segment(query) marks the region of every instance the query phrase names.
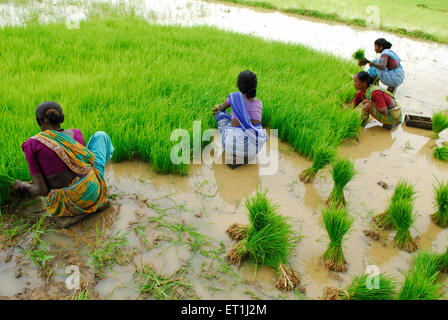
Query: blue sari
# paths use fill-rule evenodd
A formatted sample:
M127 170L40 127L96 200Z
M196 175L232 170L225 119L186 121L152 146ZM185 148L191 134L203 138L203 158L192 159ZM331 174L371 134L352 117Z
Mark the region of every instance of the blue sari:
M234 92L229 95L232 110L241 125L237 127L231 127L231 114L227 111L218 111L215 117L218 125L218 129L221 134L222 143L227 155L232 155L237 164L241 164L245 163L245 159L252 161L268 139L266 131L262 128L261 124L252 124L251 120L246 108L243 96L240 92Z
M403 83L405 77L404 70L401 64L401 59L393 50L389 49L384 49L381 55L386 55L397 61L400 66L392 70L387 69L381 70L373 66L367 72L372 76L378 78L383 83L388 86L396 88ZM373 60L376 64L381 62L381 56L380 58Z

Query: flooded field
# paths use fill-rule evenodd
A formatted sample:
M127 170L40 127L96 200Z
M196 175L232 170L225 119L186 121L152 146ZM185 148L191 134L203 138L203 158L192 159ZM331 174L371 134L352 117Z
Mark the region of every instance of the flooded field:
M400 178L404 178L415 184L417 195L415 210L418 215L412 235L418 237L418 246L442 253L448 245L448 232L435 225L429 217L435 211L433 185L436 179L447 180L448 164L433 160L432 147L446 140L444 133L437 142L430 131L401 126L391 131L385 130L375 121L371 121L361 133L359 140L342 143L338 153L355 160L358 173L349 184L345 194L350 214L357 218L343 247L349 270L344 273L329 272L320 265L320 258L327 246L327 236L321 225L320 210L334 185L328 168L319 172L313 184L303 184L298 177L301 171L309 167L311 162L301 157L287 143L280 143L279 168L274 176L262 176L255 164L231 170L224 165L192 165L188 176L160 175L154 172L149 164L135 161L109 164L105 174L112 203L111 207L66 230L57 230L53 225L43 236L54 258L50 274L44 274L22 250L31 240L27 238L6 239L6 235L0 235L0 296L6 298L69 299L73 292L65 288L66 266L75 264L80 269L82 288L88 289L90 299L127 299L148 298L140 292L139 270L145 265L150 265L156 273L168 278L181 278L190 284L189 290L180 298L222 299L319 299L326 286L345 287L355 275L364 273L367 266L374 265L402 280L412 256L394 245L392 232L382 232L378 241L365 237L363 230L371 228L371 217L386 210L387 201ZM198 1L141 1L135 10L153 23L191 25L205 24L228 30L253 34L269 40L295 42L348 58L360 46L372 54L374 40L385 33L287 16L282 14ZM269 268L256 268L253 264L245 263L239 268L227 265L225 254L233 244L225 232L232 223L247 223L247 213L244 204L245 197L252 195L259 183L270 191L268 195L280 204L280 213L291 218L302 238L295 250L291 265L300 275L304 293L296 292L283 293L274 288L276 273ZM398 89L398 99L405 112L431 115L434 110L447 107L448 46L385 34L402 58L406 74L405 84ZM96 276L91 253L95 250L98 234L96 227L110 237L123 232L127 243L119 253L113 269L104 268L104 276ZM15 211L26 219L36 219L42 212L39 202L28 198ZM11 5L0 4L0 20L5 24L20 24L20 16L11 17ZM90 7L86 4L75 15L88 18ZM35 3L41 13L48 9L45 4ZM384 190L377 182L385 182L389 188Z

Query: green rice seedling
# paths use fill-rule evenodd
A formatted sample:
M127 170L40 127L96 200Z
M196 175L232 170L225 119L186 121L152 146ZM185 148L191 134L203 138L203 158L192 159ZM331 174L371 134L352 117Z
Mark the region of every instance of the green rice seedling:
M249 217L250 227L254 230L261 230L269 222L273 215L277 214L279 205L273 203L272 200L267 197L267 189L263 191L260 185L256 190L256 194L250 197L245 200L245 205L249 213ZM240 224L232 224L226 231L230 238L236 241L242 240L247 237L248 231L248 225Z
M358 61L358 62L366 60L365 59L365 50L361 49L356 50L352 56L354 59Z
M245 236L234 245L228 252L227 257L230 262L240 265L243 259L247 257L252 259L257 265L260 264L271 267L278 271L280 276L275 286L281 290L292 290L299 284L300 280L297 274L287 264L290 253L297 243L299 238L292 229L285 217L277 214L278 204L273 204L271 200L267 198L267 190L263 191L257 188L256 195L246 200L246 206L249 212L249 226L245 232Z
M138 286L139 286L140 294L144 295L148 295L152 298L158 300L174 300L190 298L194 295L193 286L179 278L168 278L156 273L150 266L146 265L136 274L141 278L141 281Z
M438 263L439 269L441 272L448 273L448 247L445 252L442 254L438 256Z
M406 275L400 291L397 298L399 300L436 300L442 298L444 294L441 290L443 284L438 281L440 266L440 261L438 256L425 250L420 252L414 256L413 266L409 270Z
M114 235L106 238L105 234L99 230L98 225L96 229L97 236L95 250L88 255L92 258L91 264L93 264L95 270L95 274L100 278L104 276L104 271L109 264L111 272L112 271L114 264L119 261L122 254L123 247L128 243L127 239L125 237L127 233L123 234L119 231Z
M330 147L327 145L324 144L317 146L314 150L313 162L311 167L302 171L299 178L302 182L307 183L311 183L314 179L319 170L323 168L331 162L334 158L336 154L334 147Z
M379 228L387 230L387 229L391 229L394 227L390 213L390 206L395 202L399 200L405 200L414 201L416 192L413 185L408 182L404 180L400 180L395 188L394 192L392 196L389 201L389 205L385 212L384 212L373 217L372 216L372 220Z
M442 112L438 112L433 114L432 121L433 132L436 134L436 137L444 130L448 128L448 116L442 113Z
M416 241L411 237L410 229L415 221L416 217L413 213L413 202L409 200L405 200L401 199L403 200L398 200L392 203L389 208L389 213L393 224L396 230L396 234L394 239L397 246L410 252L416 251L418 247Z
M331 171L334 183L333 189L329 197L326 202L328 206L342 207L346 205L346 201L344 195L344 189L348 182L352 179L356 172L353 161L347 159L339 158L333 162Z
M342 246L343 239L353 224L354 218L350 217L347 210L343 208L327 207L322 210L322 215L323 227L327 232L330 241L327 249L322 256L322 265L331 271L344 272L347 270L345 257L344 256Z
M435 196L437 211L431 215L434 222L438 225L443 228L448 228L448 183L442 183L438 181L438 185L433 185L436 197Z
M433 157L436 159L443 161L448 161L448 147L446 146L441 146L443 147L438 147L434 148L433 153Z
M113 161L120 161L137 159L151 163L156 171L167 173L188 174L188 164L174 164L170 158L170 150L180 141L170 141L173 129L184 128L192 137L194 120L201 121L201 133L216 126L216 122L207 110L225 99L229 92L235 91L235 80L241 66L253 70L263 78L259 85L258 96L263 102L263 124L279 130L279 137L288 142L300 154L311 159L316 145L323 141L335 149L343 140L356 137L360 129L360 116L354 111L339 108L346 97L354 94L354 89L348 87L335 94L358 69L352 62L335 56L312 50L304 46L266 41L255 37L204 27L183 28L178 26L151 25L139 18L124 16L94 17L84 22L76 34L59 24L31 24L24 28L5 26L0 34L0 70L9 70L14 66L14 77L6 77L0 87L0 112L6 121L0 121L0 132L14 131L14 135L8 135L0 145L0 172L21 180L30 180L30 174L20 146L38 130L33 112L36 105L45 100L57 101L63 106L66 117L64 125L68 128L79 128L87 140L98 129L108 133L115 147ZM236 43L243 48L238 56L233 55ZM332 80L316 82L315 73L322 79ZM224 74L215 70L233 70ZM1 194L2 202L8 196ZM28 70L35 70L31 77ZM314 91L318 85L320 94ZM329 97L323 102L321 96Z
M385 273L381 273L379 277L378 289L373 284L370 288L367 284L370 280L367 274L360 276L356 276L348 287L344 289L339 289L332 287L326 287L324 291L323 298L325 300L392 300L396 297L398 286L398 284L393 277Z

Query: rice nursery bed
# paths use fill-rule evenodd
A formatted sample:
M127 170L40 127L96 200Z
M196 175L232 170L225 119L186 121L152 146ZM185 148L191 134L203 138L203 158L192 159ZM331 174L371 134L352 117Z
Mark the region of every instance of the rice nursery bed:
M295 45L264 41L254 37L219 31L208 27L183 28L170 26L156 26L134 17L115 16L104 18L94 18L80 24L80 30L70 30L63 24L38 25L33 23L25 27L5 27L0 34L0 67L4 75L0 90L1 132L14 132L4 136L0 149L0 174L23 180L31 178L20 144L38 131L33 111L38 103L50 100L60 103L66 115L65 128L79 128L87 140L95 131L102 130L109 134L115 146L114 160L139 159L150 162L159 172L188 173L188 164L175 165L170 162L170 150L177 142L169 141L172 130L182 128L192 132L195 119L202 122L202 131L217 126L210 112L213 106L224 101L228 94L236 90L236 77L241 70L250 69L258 75L258 96L264 103L263 124L279 130L279 137L291 144L298 153L310 159L318 141L325 141L329 147L337 147L343 139L355 137L359 131L360 119L358 114L340 107L354 94L354 89L347 85L358 68L355 63ZM8 196L4 187L1 196Z

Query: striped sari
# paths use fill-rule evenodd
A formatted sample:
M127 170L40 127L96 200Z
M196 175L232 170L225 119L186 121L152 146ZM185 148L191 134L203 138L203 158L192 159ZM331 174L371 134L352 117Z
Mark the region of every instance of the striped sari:
M56 153L72 172L83 178L76 177L69 186L64 188L51 190L48 195L41 198L45 209L49 215L56 217L71 216L96 212L106 199L107 193L107 189L105 181L100 172L94 167L95 161L95 155L88 149L73 139L61 132L47 130L32 137Z
M387 109L387 115L384 115L378 111L374 106L373 106L371 115L377 120L381 122L382 124L392 126L402 123L402 112L394 95L390 92L378 86L372 86L367 89L366 94L366 100L372 100L372 93L378 90L390 96L394 101L396 106L393 108Z

